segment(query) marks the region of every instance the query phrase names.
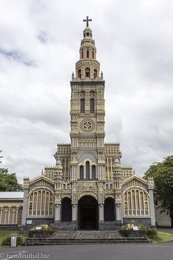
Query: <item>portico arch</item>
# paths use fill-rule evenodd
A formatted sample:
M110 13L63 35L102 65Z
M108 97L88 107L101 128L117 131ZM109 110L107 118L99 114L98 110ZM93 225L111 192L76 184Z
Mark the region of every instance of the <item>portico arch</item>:
M62 222L67 222L72 221L72 210L71 199L67 198L69 197L64 197L62 200L62 205L61 203L62 211L62 217L61 215Z
M86 195L79 199L78 204L78 228L84 230L94 230L98 229L98 204L97 200L93 197L89 195Z
M115 200L113 198L109 197L105 199L104 208L104 221L115 221Z

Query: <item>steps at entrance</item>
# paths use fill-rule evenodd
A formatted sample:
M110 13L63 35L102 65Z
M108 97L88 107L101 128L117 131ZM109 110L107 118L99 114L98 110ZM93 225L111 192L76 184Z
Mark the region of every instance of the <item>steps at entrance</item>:
M57 232L54 234L53 234L51 238L58 239L75 239L79 240L94 239L111 239L120 238L122 237L118 231L100 231L80 230L81 231L77 231L67 232L69 231L63 232Z
M102 243L130 243L149 242L143 236L142 238L136 237L128 238L124 237L117 231L85 231L79 230L81 231L58 231L54 233L51 237L45 238L28 238L26 242L26 245L48 245L69 244L83 244Z

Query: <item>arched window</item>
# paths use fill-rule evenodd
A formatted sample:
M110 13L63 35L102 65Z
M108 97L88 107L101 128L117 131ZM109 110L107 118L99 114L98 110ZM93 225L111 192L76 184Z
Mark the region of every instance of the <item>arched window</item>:
M89 50L87 48L87 58L89 58Z
M9 212L9 208L5 206L2 211L2 216L1 223L4 224L8 224Z
M94 59L94 51L92 51L92 59Z
M17 215L17 211L16 207L11 207L10 214L10 219L9 224L16 224L17 222L17 218L16 220Z
M47 191L46 193L46 201L45 199L46 203L45 207L46 205L45 215L48 215L49 213L48 208L49 210L49 196L47 195L49 195Z
M83 60L83 49L81 52L81 57Z
M81 164L80 169L80 180L83 180L84 178L84 168Z
M85 113L85 99L83 97L80 101L80 113Z
M132 215L132 211L131 202L131 192L128 192L128 202L129 210L129 214Z
M94 79L98 78L97 77L97 71L98 70L94 69Z
M53 204L54 203L50 202L49 207L49 214L52 215L53 213Z
M41 189L36 191L35 191L30 194L28 207L28 211L30 216L34 215L43 216L52 216L53 214L53 196L51 192L46 190Z
M90 113L94 113L95 108L94 99L95 98L91 98L90 101Z
M114 221L115 219L115 202L113 198L107 198L105 199L104 208L104 220L107 221Z
M21 205L18 210L17 224L20 225L21 225L22 221L22 216L23 208Z
M96 166L94 165L92 165L92 179L96 179Z
M34 196L33 207L33 214L32 214L32 210L31 212L31 215L34 215L38 214L36 212L37 207L36 209L37 203L37 192L34 192Z
M38 200L37 207L37 215L40 215L40 211L41 201L41 191L38 191L38 197L37 202Z
M62 201L62 217L61 215L62 219L62 222L67 222L72 220L72 208L71 199L67 198L63 198Z
M144 215L149 215L149 198L147 192L141 189L133 189L135 188L127 190L124 194L124 214L127 215L139 216Z
M45 191L43 191L42 194L42 200L41 211L41 215L44 215L44 209L45 195Z
M78 78L81 79L81 69L79 69L78 72Z
M90 162L88 160L86 163L86 179L89 180L90 178Z
M90 75L90 68L86 68L85 71L85 77L88 77L89 79Z

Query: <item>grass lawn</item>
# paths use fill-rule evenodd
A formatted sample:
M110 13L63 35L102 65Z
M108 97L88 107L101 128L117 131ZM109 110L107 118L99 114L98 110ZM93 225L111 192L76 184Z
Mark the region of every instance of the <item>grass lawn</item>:
M164 242L168 242L173 241L173 234L168 233L159 231L157 232L158 234L158 238L153 242L159 242L157 243Z
M3 240L6 238L11 236L11 234L18 234L19 232L15 230L0 230L0 247L1 245Z

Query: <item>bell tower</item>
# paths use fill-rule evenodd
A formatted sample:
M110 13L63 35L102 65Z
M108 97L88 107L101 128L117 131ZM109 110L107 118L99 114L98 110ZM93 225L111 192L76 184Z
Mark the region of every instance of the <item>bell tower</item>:
M100 73L100 64L96 58L96 49L95 42L92 38L92 31L89 25L90 20L87 16L84 22L86 22L86 26L83 32L83 38L81 41L79 52L79 59L75 65L75 73L72 74L71 87L71 109L70 113L71 119L71 129L70 133L71 141L71 175L73 180L81 179L86 180L92 179L105 180L105 169L104 146L104 141L105 133L104 129L105 121L104 89L105 83L103 79L103 73Z

